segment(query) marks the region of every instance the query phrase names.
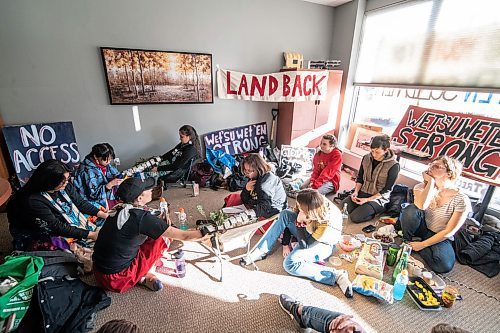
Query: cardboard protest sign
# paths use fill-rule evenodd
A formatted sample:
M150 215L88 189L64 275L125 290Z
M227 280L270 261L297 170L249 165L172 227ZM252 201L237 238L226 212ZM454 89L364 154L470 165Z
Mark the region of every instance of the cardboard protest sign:
M24 185L38 165L48 159L55 159L67 164L72 167L77 167L80 161L80 157L74 133L72 122L59 122L57 123L35 124L12 126L4 126L3 132L12 162L16 173L21 185Z
M231 155L252 151L268 145L267 126L266 122L260 122L262 123L248 125L235 128L221 130L208 133L204 135L205 148L211 149L222 150Z
M407 145L409 149L417 150L429 154L431 158L445 155L456 158L463 163L465 176L494 185L500 185L500 120L483 116L448 112L423 108L411 105L392 135L397 142Z
M313 165L313 157L316 152L316 148L300 147L293 147L289 145L282 145L280 153L280 166L283 166L285 164L295 167L298 163L300 166L299 174L303 174L309 171L312 171Z

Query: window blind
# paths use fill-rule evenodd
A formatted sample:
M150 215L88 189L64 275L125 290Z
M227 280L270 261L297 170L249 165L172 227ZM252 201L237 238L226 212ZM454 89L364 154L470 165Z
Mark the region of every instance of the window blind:
M365 17L355 78L355 84L403 85L500 89L500 17L499 13L500 5L498 0L425 0L423 1L411 1L406 3L368 12Z

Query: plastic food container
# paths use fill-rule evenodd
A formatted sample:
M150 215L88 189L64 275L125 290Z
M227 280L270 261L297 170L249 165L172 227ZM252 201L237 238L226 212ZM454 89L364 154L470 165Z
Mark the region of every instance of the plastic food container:
M377 230L372 234L372 238L373 238L379 241L383 244L387 246L392 243L394 243L394 237L385 235L380 235Z
M434 291L436 291L437 295L438 293L439 295L446 286L446 284L442 278L441 278L433 272L429 272L432 274L431 283L429 284Z
M338 243L340 248L344 251L346 252L350 252L357 248L359 248L362 244L360 243L362 242L357 239L349 235L343 235L340 242Z
M438 311L442 310L441 303L441 299L436 293L422 278L418 277L410 277L408 287L407 285L407 290L413 300L421 310L432 311ZM437 300L437 304L432 305L424 304L429 298L431 296Z

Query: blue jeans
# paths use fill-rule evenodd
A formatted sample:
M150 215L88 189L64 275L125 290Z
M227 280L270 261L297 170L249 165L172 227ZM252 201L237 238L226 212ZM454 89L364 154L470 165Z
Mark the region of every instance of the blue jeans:
M325 309L309 306L303 306L302 310L302 314L300 318L299 324L303 327L311 328L319 332L329 333L329 324L342 313L334 312Z
M427 247L418 252L422 258L433 271L437 273L446 273L451 271L455 262L455 254L451 240L446 239L438 243ZM427 228L424 212L418 208L413 204L408 205L403 207L400 216L400 221L403 234L403 239L408 242L415 236L422 238L424 240L431 237L436 234Z
M320 265L314 262L326 260L331 255L335 246L317 242L316 241L313 245L305 249L296 246L284 260L283 266L287 273L291 275L305 277L317 282L329 285L333 285L337 279L337 272L335 269ZM256 245L256 250L262 254L268 254L273 248L278 238L287 227L293 235L300 239L299 233L295 224L297 217L296 213L288 209L282 211L277 219L262 237Z
M324 183L317 189L317 190L320 194L325 195L332 193L335 193L336 191L335 187L332 182L328 181Z

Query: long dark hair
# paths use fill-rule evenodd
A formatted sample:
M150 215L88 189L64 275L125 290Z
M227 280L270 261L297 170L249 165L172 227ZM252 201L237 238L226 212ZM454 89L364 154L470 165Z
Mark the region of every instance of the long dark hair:
M70 168L65 164L57 160L53 159L50 159L40 164L35 170L26 184L21 188L20 192L29 193L36 193L49 191L54 189L63 182L65 178L64 174L70 172Z
M196 131L193 126L187 125L183 125L179 130L182 134L190 137L190 140L193 145L197 151L200 157L202 155L201 152L201 145L199 137Z
M108 143L100 143L93 146L90 154L92 158L93 157L97 158L108 159L110 156L113 160L115 157L115 153L113 147Z

